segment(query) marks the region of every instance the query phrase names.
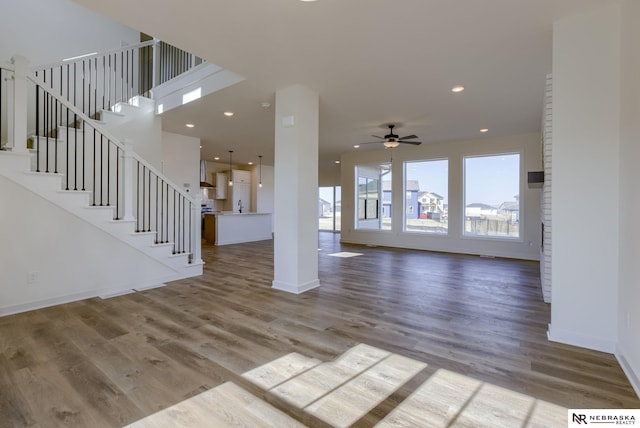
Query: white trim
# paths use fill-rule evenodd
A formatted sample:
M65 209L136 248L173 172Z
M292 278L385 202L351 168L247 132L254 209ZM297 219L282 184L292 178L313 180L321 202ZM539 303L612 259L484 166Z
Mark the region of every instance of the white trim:
M640 371L634 369L634 368L629 361L625 356L624 349L618 344L616 351L615 356L627 377L639 399L640 397Z
M301 284L291 284L280 281L274 280L272 283L272 288L283 291L295 294L301 294L307 291L311 290L320 286L320 282L318 278L309 282Z
M174 281L192 276L183 272L167 276L167 277L138 282L125 286L115 286L112 288L107 288L63 295L36 301L15 305L0 307L0 317L16 314L20 313L68 303L96 297L104 298L108 298L144 290L163 286L167 282Z
M549 324L547 334L548 340L555 342L576 346L612 354L616 353L616 342L612 340L588 336L582 334L564 330L553 329L551 324Z

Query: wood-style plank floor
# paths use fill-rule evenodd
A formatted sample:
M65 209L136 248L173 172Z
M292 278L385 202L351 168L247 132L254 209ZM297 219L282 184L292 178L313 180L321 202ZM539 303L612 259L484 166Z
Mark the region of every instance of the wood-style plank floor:
M361 342L426 363L428 375L442 368L569 408L640 408L640 403L613 356L549 342L545 339L550 307L543 303L539 283L539 263L340 244L339 235L320 233L319 263L321 287L298 296L271 289L273 264L272 241L219 247L203 246L204 276L175 282L164 287L103 300L98 298L0 318L0 427L53 427L57 426L108 427L125 425L229 380L243 386L242 373L292 352L327 361ZM392 409L381 405L358 425L372 425ZM328 255L342 250L364 254L357 257L341 258ZM408 393L401 390L391 400L402 400Z

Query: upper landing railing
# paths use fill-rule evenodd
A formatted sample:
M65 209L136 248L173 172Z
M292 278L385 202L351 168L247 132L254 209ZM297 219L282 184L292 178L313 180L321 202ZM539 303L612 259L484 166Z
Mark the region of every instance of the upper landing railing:
M82 113L92 118L102 110L108 110L120 102L128 102L132 97L140 95L152 98L153 88L178 76L203 63L202 59L181 49L157 40L149 41L104 52L86 55L46 65L33 67L31 71L38 77L55 93L80 109Z

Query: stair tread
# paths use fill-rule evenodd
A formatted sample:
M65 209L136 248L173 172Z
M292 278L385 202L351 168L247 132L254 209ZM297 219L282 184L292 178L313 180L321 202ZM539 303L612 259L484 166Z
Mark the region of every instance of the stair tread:
M271 427L284 428L289 427L293 428L304 427L304 425L257 397L231 382L227 382L215 388L204 392L131 424L127 427L137 428L166 426L177 427L214 426L219 428L244 426L248 427L265 428Z

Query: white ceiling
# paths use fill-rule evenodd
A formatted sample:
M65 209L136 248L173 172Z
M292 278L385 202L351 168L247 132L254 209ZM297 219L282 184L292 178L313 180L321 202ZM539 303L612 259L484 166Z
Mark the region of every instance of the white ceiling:
M539 131L545 75L551 72L552 48L552 22L614 0L318 0L314 2L289 0L74 0L129 26L196 54L216 64L245 76L246 81L166 113L163 120L165 130L203 138L202 158L211 159L216 155L228 160L228 150L234 150L234 161L247 162L263 155L265 164L273 164L275 91L299 82L318 92L320 97L320 167L329 165L343 153L354 150L353 145L373 140L370 134L385 135L384 125L390 122L402 124L397 134L417 134L424 143ZM458 84L465 85L465 92L454 94L449 89ZM222 115L227 109L235 112L231 119ZM271 102L271 108L265 109L259 105L264 101ZM197 125L192 130L183 126L189 122ZM478 131L485 127L490 129L485 135Z

